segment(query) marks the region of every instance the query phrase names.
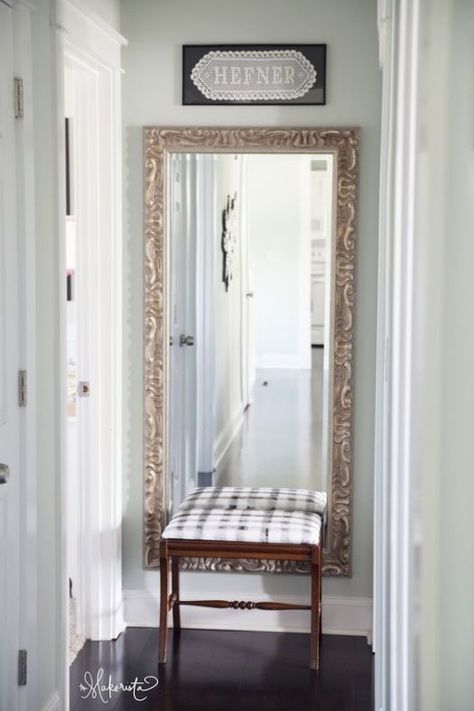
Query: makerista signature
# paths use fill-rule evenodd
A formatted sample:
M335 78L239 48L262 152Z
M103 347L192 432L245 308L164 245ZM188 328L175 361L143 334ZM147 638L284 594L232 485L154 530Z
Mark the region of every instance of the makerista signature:
M133 681L125 682L116 682L112 680L112 675L106 676L103 668L99 668L96 673L95 677L90 671L86 671L82 681L79 685L82 699L96 699L105 704L110 702L114 694L130 693L135 701L140 702L145 701L149 692L158 686L158 678L154 676L146 676L140 680L137 676Z

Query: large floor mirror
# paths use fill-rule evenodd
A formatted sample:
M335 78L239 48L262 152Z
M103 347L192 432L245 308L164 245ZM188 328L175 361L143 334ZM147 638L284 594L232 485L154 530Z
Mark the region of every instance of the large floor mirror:
M351 574L352 370L358 136L356 129L214 129L146 128L145 133L145 423L144 565L157 566L160 533L168 518L193 488L208 485L307 488L327 493L328 502L328 533L324 555L326 575ZM303 563L187 559L183 564L187 569L256 570L306 572Z

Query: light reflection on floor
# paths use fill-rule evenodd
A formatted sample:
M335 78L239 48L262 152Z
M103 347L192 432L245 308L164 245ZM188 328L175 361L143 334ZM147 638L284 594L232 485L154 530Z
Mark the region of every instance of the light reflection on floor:
M278 369L258 370L253 403L246 411L243 426L219 465L214 479L215 485L269 486L326 489L322 474L322 406L323 350L314 348L312 352L312 370Z

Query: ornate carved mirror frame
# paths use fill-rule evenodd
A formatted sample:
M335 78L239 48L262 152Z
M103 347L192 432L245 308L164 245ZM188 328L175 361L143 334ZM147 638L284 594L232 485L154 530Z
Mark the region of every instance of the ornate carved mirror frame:
M358 161L358 130L353 128L172 128L146 127L144 133L144 448L144 565L151 568L159 566L159 541L168 516L167 450L168 346L168 267L167 192L169 155L176 152L285 153L331 153L334 157L334 207L336 218L333 233L335 242L335 272L333 302L334 333L332 389L332 465L328 483L328 538L324 559L324 574L332 576L347 576L351 574L352 408L353 333ZM189 570L308 572L303 564L274 561L187 559L182 566Z

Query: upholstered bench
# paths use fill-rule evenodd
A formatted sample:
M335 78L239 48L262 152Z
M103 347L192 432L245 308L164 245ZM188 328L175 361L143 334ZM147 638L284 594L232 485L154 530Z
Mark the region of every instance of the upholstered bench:
M163 532L160 547L161 585L159 663L166 663L168 623L168 610L172 609L174 629L180 630L180 605L189 605L219 608L285 610L307 609L311 611L310 668L319 669L319 644L321 625L321 579L322 549L321 538L326 514L326 497L324 493L298 489L287 489L244 487L203 487L194 490L186 497ZM186 601L179 599L179 561L180 557L203 557L233 559L266 559L300 561L309 561L311 571L311 606L272 602L246 602L218 600ZM169 563L171 559L172 589L168 597Z

